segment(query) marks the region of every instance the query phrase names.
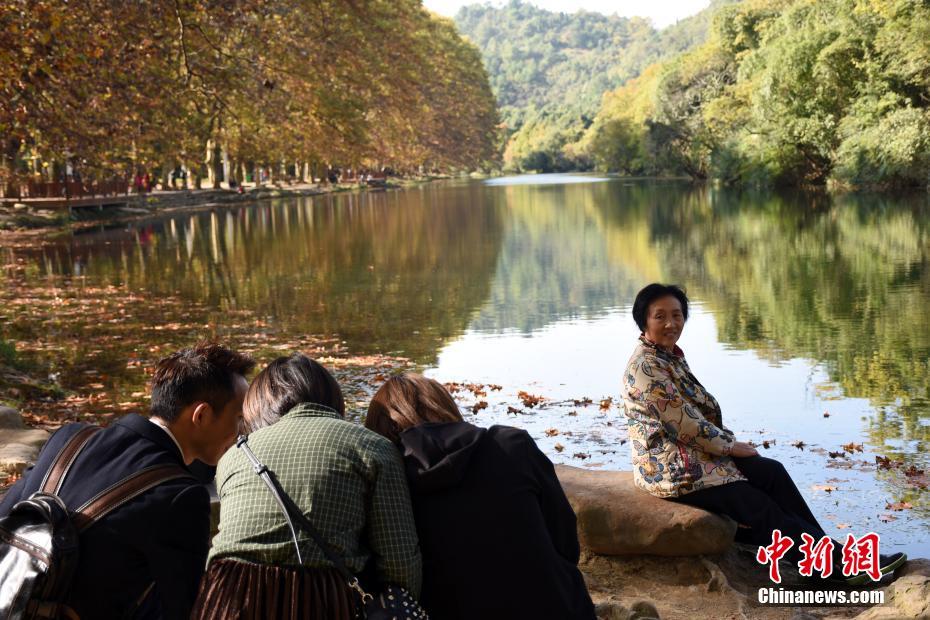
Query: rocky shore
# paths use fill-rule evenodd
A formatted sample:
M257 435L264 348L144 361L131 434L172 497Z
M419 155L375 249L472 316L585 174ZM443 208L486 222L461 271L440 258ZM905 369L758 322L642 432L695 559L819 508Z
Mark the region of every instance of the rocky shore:
M555 468L577 516L582 555L580 566L601 620L690 619L694 618L784 620L891 620L901 618L930 618L930 559L912 559L891 577L871 587L885 590L885 605L870 607L761 606L757 601L758 588L772 586L766 571L754 558L755 550L732 542L737 525L730 520L692 507L664 502L634 487L631 472L591 470L560 465ZM27 428L17 410L0 406L0 479L13 481L35 457L49 434L44 430ZM783 586L813 589L792 567L782 564ZM218 516L218 503L214 503L214 522Z

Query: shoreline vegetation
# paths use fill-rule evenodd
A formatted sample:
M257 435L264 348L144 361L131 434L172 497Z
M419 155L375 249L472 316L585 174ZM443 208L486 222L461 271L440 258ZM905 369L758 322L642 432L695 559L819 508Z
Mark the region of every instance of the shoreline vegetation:
M880 190L930 187L930 6L906 0L742 0L715 0L705 11L658 32L639 20L581 12L571 15L546 11L516 0L501 7L477 6L463 8L456 17L457 24L481 49L507 128L503 168L519 171L597 170L631 175L686 174L692 178L742 186L826 186L830 188ZM603 49L609 49L618 60L601 68ZM501 40L499 34L504 27L526 35ZM605 77L596 85L587 77L594 72Z

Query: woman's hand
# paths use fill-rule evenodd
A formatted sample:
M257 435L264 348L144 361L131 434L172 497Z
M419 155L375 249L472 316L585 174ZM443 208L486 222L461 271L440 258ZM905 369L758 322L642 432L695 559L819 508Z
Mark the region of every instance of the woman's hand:
M738 458L756 456L758 455L757 450L749 443L736 441L733 445L729 455L732 457L740 457Z

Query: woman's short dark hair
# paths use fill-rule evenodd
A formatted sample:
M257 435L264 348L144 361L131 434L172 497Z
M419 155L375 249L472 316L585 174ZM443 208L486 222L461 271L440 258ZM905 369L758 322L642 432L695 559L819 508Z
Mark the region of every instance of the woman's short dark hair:
M635 299L632 310L633 318L642 333L646 331L648 310L650 305L658 299L668 296L672 296L679 300L682 307L682 314L685 321L688 319L688 299L683 289L676 285L669 285L657 283L651 283L638 292Z
M243 415L246 427L251 431L273 424L294 407L303 403L308 403L327 406L344 417L345 409L343 396L339 385L333 376L320 364L305 354L295 353L290 356L279 357L273 361L254 378L246 394L243 405Z

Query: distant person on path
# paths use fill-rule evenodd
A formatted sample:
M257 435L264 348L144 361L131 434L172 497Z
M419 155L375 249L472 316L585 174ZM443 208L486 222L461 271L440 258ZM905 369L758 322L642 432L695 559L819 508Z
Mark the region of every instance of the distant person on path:
M464 421L450 393L436 381L413 373L391 377L375 394L367 414L365 425L399 445L403 452L424 563L422 604L431 617L443 620L595 619L594 608L577 565L580 553L575 516L549 460L525 431L505 426L480 428Z
M209 543L209 495L206 487L193 478L179 478L165 482L127 502L81 533L78 565L68 604L81 618L144 618L187 619L204 569ZM241 416L247 384L245 376L254 366L252 359L216 344L203 344L175 353L157 363L152 381L151 419L131 413L93 435L66 474L59 495L72 511L105 489L142 469L164 464L189 465L196 459L213 466L234 442ZM36 462L0 502L0 515L8 514L13 505L38 491L51 464L68 440L89 425L69 423L54 434L41 451Z
M737 541L766 547L772 543L772 531L777 529L794 540L794 545L784 559L796 563L800 557L801 534L805 532L819 541L825 534L783 465L775 460L760 456L752 445L736 440L732 432L723 426L721 409L717 401L693 375L677 342L688 317L688 299L680 287L653 283L638 291L631 314L642 333L629 361L623 378L623 396L628 422L635 485L653 495L729 516L742 526L737 530ZM881 574L893 571L907 560L903 553L881 557ZM834 542L834 577L840 575L842 543ZM862 574L848 580L851 585L864 582L868 575Z
M344 418L345 405L339 384L324 367L302 353L276 359L255 378L246 396L244 407L249 446L259 460L273 472L282 487L330 546L339 551L349 570L357 575L365 569L372 579L364 584L367 591L377 591L382 583L401 586L417 597L421 580L421 558L400 454L388 440ZM216 478L221 500L220 521L193 618L227 620L238 618L310 618L348 620L355 617L356 595L306 532L298 530L304 564L300 566L289 527L273 496L241 449L232 449L221 459Z

